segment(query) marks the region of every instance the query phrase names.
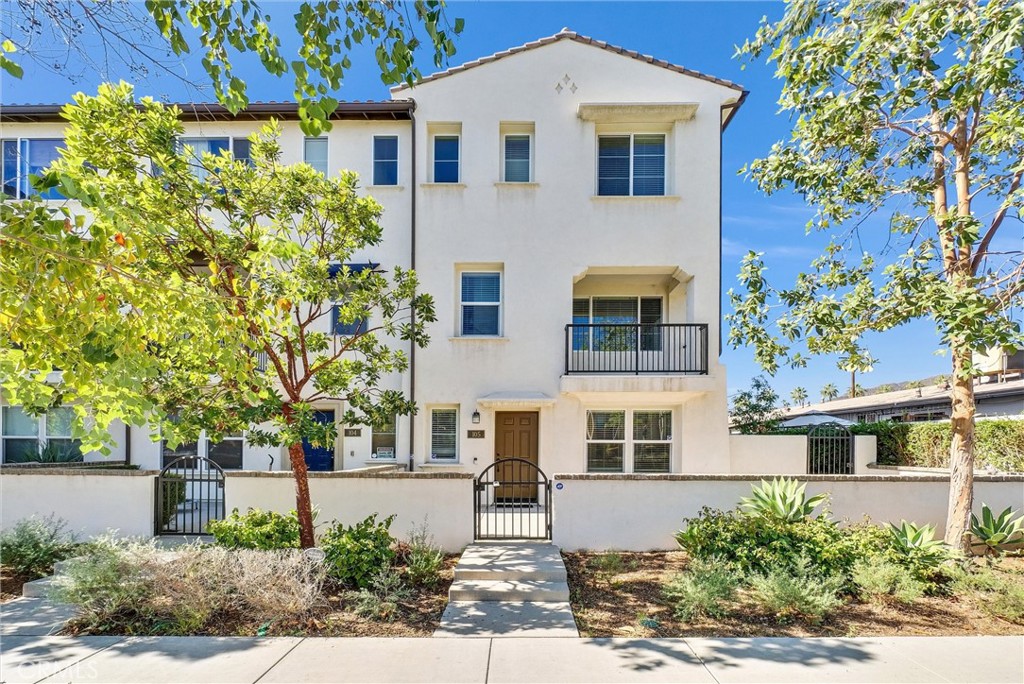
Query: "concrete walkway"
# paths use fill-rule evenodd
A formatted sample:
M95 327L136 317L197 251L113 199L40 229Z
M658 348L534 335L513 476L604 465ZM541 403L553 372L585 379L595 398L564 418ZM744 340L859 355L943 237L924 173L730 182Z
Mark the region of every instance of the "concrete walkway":
M1020 637L907 637L836 639L665 639L481 638L477 639L323 638L102 637L4 636L0 640L0 680L13 684L25 682L237 683L306 682L660 682L730 683L757 682L901 683L920 682L1024 682L1024 640Z
M551 543L507 542L477 542L466 547L454 571L454 579L449 592L449 602L434 637L579 637L570 604L566 570L559 549Z

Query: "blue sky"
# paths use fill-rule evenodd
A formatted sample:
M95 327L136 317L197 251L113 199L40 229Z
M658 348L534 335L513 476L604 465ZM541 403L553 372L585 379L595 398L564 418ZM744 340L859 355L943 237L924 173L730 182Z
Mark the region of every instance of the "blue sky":
M744 64L733 57L736 46L754 34L761 16L776 17L782 12L781 2L450 2L449 16L467 20L453 65L556 33L564 28L739 83L751 91L747 101L725 134L723 158L723 289L733 286L741 257L748 249L764 252L771 282L787 286L829 240L826 234L805 235L804 225L812 213L796 195L763 196L752 183L737 176L736 171L750 160L765 154L774 141L788 137L789 121L775 112L780 85L766 64ZM949 358L935 354L940 342L930 321L920 321L874 337L870 348L878 360L873 372L857 378L866 387L949 372ZM22 81L0 76L0 102L62 102L79 90L92 91L101 80L132 79L125 70L105 74L88 72L71 81L28 62ZM820 357L801 370L781 370L771 383L785 397L793 387L804 386L815 400L822 386L832 381L842 390L849 386L849 374L836 368L834 359ZM338 97L342 99L386 99L388 95L371 55L363 51L353 53L353 66ZM269 77L255 65L244 64L240 72L249 84L251 100L288 100L291 96L291 80ZM212 94L194 91L175 78L153 78L136 83L137 92L176 101L212 99ZM727 364L730 393L748 386L751 378L760 372L749 349L725 349L722 361ZM297 42L289 37L290 4L264 1L264 7L275 19L287 51ZM202 73L197 60L189 60L179 68L194 76ZM425 74L435 70L425 54L419 66Z

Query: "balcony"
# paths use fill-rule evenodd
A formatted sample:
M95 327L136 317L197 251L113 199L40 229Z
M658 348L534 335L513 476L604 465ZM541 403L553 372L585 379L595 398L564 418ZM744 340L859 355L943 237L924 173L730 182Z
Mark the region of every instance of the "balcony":
M708 324L650 324L626 323L622 324L570 324L565 326L565 374L672 375L708 375Z

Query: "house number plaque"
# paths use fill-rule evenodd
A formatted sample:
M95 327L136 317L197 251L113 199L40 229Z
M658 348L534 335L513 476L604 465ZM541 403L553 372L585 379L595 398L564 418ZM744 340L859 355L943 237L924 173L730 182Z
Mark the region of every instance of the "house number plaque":
M467 438L474 439L480 439L484 438L485 434L485 430L467 430Z
M361 428L345 428L344 431L344 437L361 437Z

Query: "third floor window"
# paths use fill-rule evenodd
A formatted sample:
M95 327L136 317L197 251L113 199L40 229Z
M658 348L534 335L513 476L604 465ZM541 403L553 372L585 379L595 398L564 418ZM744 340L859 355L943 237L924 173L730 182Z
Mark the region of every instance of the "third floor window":
M458 135L435 135L433 140L434 148L434 166L433 183L460 183L459 158L460 154L460 139Z
M303 161L325 176L328 176L328 139L325 137L306 137L304 141Z
M398 136L373 136L373 186L391 186L398 185Z

